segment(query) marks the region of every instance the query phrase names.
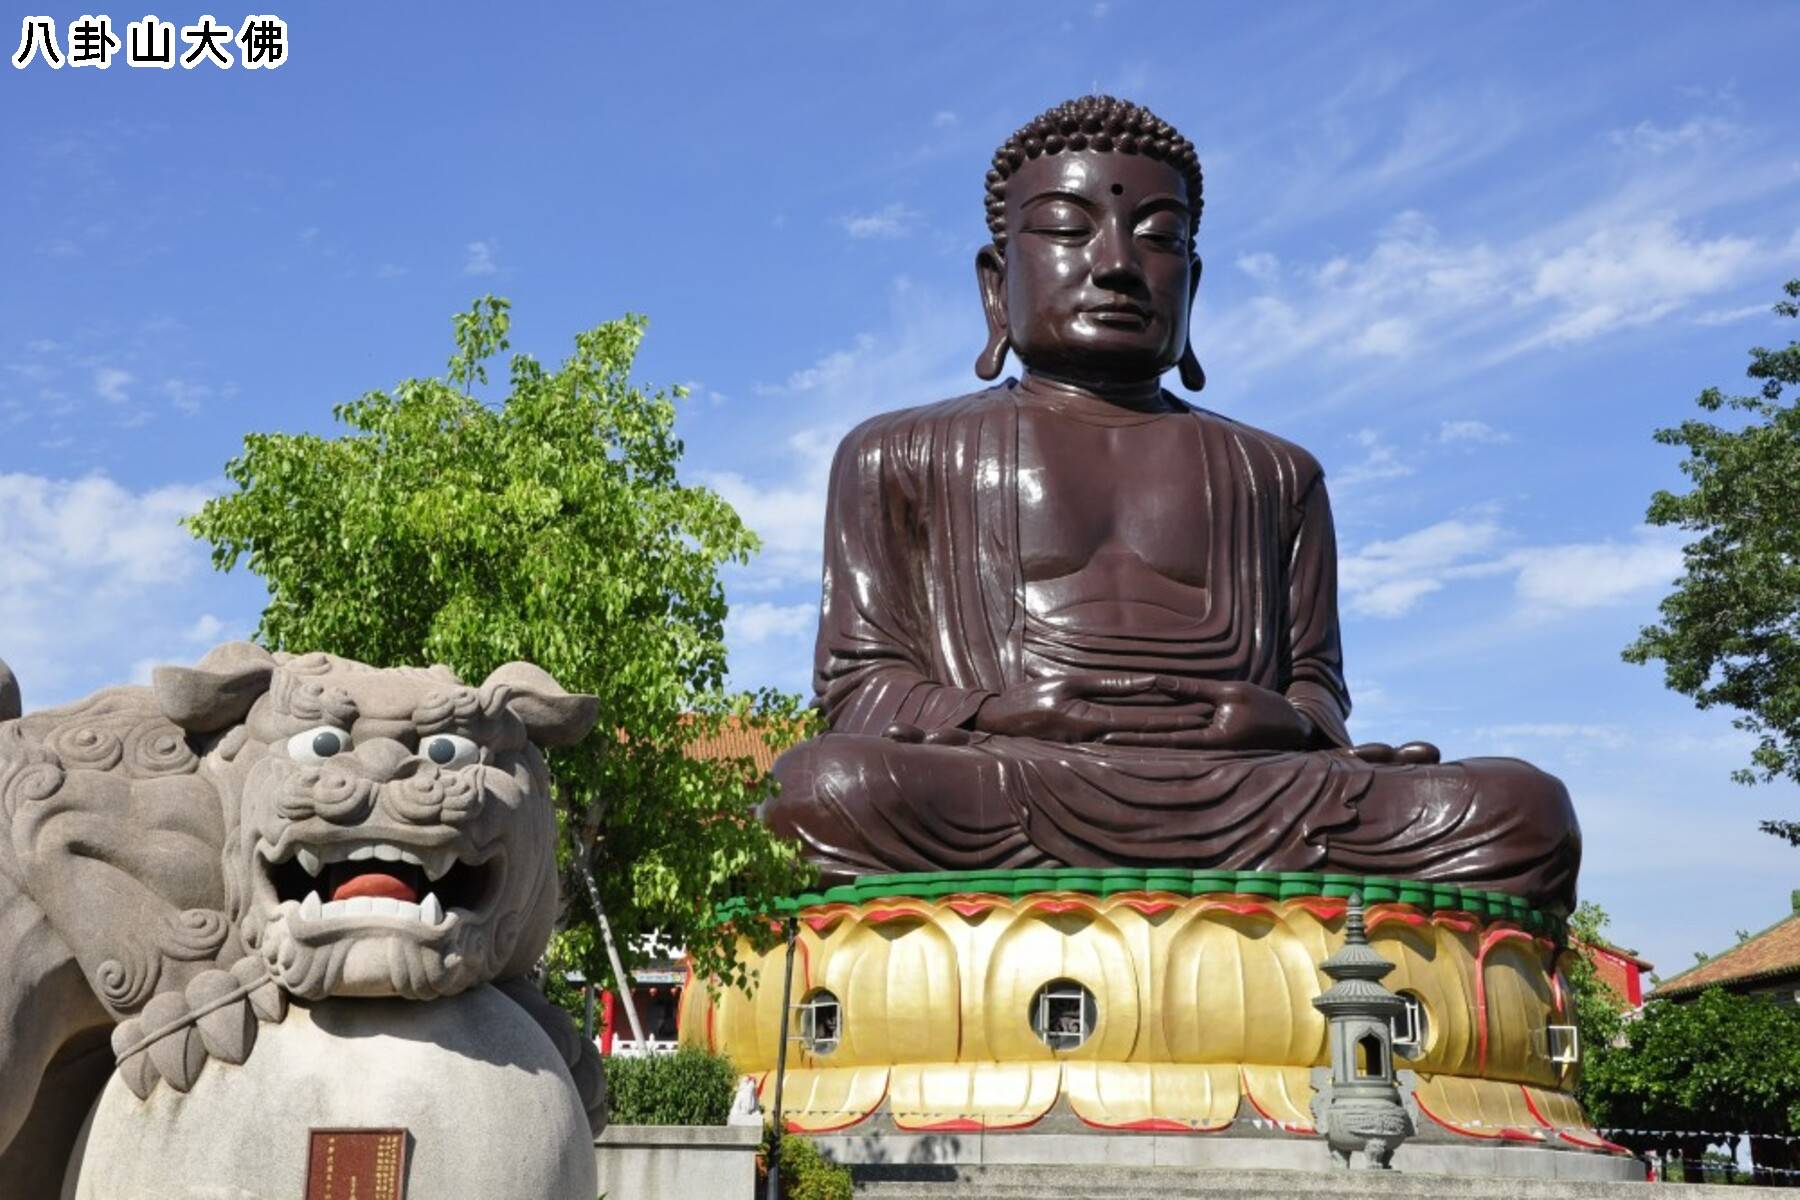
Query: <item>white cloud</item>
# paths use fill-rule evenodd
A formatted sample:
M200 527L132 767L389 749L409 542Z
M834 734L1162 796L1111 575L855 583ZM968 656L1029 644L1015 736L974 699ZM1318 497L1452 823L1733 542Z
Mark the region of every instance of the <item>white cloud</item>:
M1676 127L1665 127L1646 120L1629 129L1613 130L1606 136L1614 145L1623 148L1643 151L1653 156L1660 156L1685 148L1704 147L1739 137L1742 131L1732 123L1712 117L1694 117Z
M121 404L129 402L130 398L127 389L136 379L130 372L114 367L100 367L94 371L93 385L96 395L105 402L113 404Z
M894 202L873 213L854 215L841 218L839 223L853 239L892 239L904 236L915 228L922 214L899 202Z
M1517 571L1516 592L1527 617L1549 617L1569 611L1619 604L1668 587L1682 572L1681 536L1671 531L1640 527L1629 542L1610 541L1529 548L1511 553L1504 563Z
M1430 371L1439 378L1491 367L1523 353L1563 348L1666 318L1741 287L1773 262L1800 259L1800 237L1791 248L1743 234L1703 236L1664 216L1628 216L1596 209L1555 227L1504 241L1446 239L1424 214L1405 211L1387 224L1361 254L1337 254L1321 261L1281 266L1270 253L1242 254L1236 266L1260 288L1258 294L1220 313L1203 313L1197 323L1218 378L1244 387L1255 374L1324 359ZM1738 319L1744 312L1700 317L1707 321Z
M1280 274L1280 262L1274 254L1268 252L1245 253L1237 257L1235 265L1246 275L1257 282L1266 286L1274 284Z
M736 472L704 472L700 478L724 498L763 542L765 554L816 556L822 544L825 484L831 451L828 446L822 455L817 449L824 436L814 431L805 431L788 438L788 447L799 465L792 482L757 485Z
M849 384L868 370L870 359L877 350L877 340L872 334L860 333L854 336L851 348L829 352L811 365L792 372L781 385L759 385L754 389L759 396L766 396L835 391Z
M1422 599L1457 581L1512 576L1516 618L1527 621L1550 620L1572 612L1638 601L1666 587L1681 573L1681 543L1678 534L1642 526L1628 540L1566 543L1502 550L1512 536L1495 521L1451 518L1394 539L1373 542L1340 558L1340 584L1349 612L1375 618L1396 618L1412 612Z
M163 382L161 390L169 399L174 408L187 415L194 415L200 411L203 401L211 397L213 393L209 386L178 379L170 378Z
M210 613L204 613L183 633L187 641L209 645L218 641L220 634L225 630L225 623L219 618Z
M1413 323L1405 318L1390 317L1372 322L1350 342L1350 349L1358 354L1374 356L1397 357L1402 356L1410 350L1413 340Z
M710 456L712 470L700 469L696 475L730 502L765 545L748 567L727 572L726 583L736 621L752 613L752 625L736 629L764 635L759 643L734 634L731 661L734 681L809 690L812 636L817 612L826 491L830 465L839 441L852 426L871 414L945 399L971 390L977 383L969 370L980 344L979 316L972 297L953 298L916 286L902 278L891 287L889 320L876 329L853 336L847 346L826 351L777 382L754 385L752 391L765 401L764 411L788 413L788 430L770 429L760 434L777 450L749 461L736 446Z
M463 267L463 274L471 276L488 276L496 273L498 269L496 260L497 243L490 240L478 240L467 243L465 250L465 259Z
M802 603L784 605L765 602L754 602L732 606L727 623L727 635L734 645L754 645L776 638L788 638L812 632L818 619L818 605Z
M206 550L177 523L213 494L206 486L176 484L134 492L102 474L72 480L0 473L0 546L6 547L6 569L0 573L0 654L19 676L28 704L36 706L68 700L90 688L120 682L129 664L146 655L166 650L165 662L188 653L195 635L210 629L212 618L186 595L186 585L206 570Z
M195 545L178 523L180 518L198 509L211 493L196 486L173 485L134 495L104 475L72 481L53 480L34 475L0 474L0 544L7 545L9 561L4 586L15 587L49 584L70 571L100 573L103 584L134 588L170 580L184 573Z
M1692 319L1695 324L1705 326L1717 326L1731 324L1757 316L1769 316L1771 307L1767 304L1756 304L1726 309L1716 309L1696 314Z
M1354 434L1352 439L1365 450L1365 456L1362 460L1330 475L1331 486L1340 494L1364 484L1409 476L1414 473L1414 467L1401 461L1396 453L1374 429L1363 429Z
M1734 284L1763 259L1754 240L1730 235L1704 241L1684 236L1666 219L1597 230L1578 244L1547 257L1536 266L1530 295L1552 302L1563 310L1533 340L1555 344L1580 341L1614 329L1647 323L1667 314L1688 301Z
M1622 749L1633 741L1629 732L1621 726L1609 724L1554 722L1517 723L1486 726L1476 729L1471 736L1472 740L1484 743L1499 743L1502 749L1517 741L1579 742L1591 747Z
M1489 555L1503 538L1503 531L1495 521L1451 518L1394 539L1373 542L1340 559L1340 584L1351 613L1378 618L1395 618L1409 613L1423 597L1442 589L1447 581L1481 556Z
M1421 599L1444 587L1441 579L1420 576L1411 578L1397 578L1376 583L1352 593L1350 609L1360 615L1382 618L1393 618L1405 615L1413 609Z
M941 110L933 114L932 123L935 128L953 128L959 124L959 118L957 113L947 110Z
M1513 438L1510 434L1495 428L1483 421L1471 419L1446 420L1441 423L1437 440L1443 444L1473 443L1480 444L1502 444L1510 442Z

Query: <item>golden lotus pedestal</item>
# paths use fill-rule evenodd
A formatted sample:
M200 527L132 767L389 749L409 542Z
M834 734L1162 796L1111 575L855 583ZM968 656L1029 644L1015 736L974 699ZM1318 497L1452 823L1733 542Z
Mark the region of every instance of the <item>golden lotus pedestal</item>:
M1625 1153L1592 1129L1571 1092L1576 1069L1561 1028L1573 1020L1557 964L1561 926L1513 897L1395 880L1306 873L1133 870L1061 870L883 876L798 899L789 1049L782 1107L786 1128L801 1133L878 1135L1025 1132L1197 1135L1232 1133L1318 1142L1310 1109L1315 1069L1327 1063L1327 1023L1311 1002L1328 985L1318 965L1342 943L1346 896L1363 894L1370 942L1396 966L1386 985L1413 1002L1417 1041L1398 1051L1424 1142L1516 1144L1608 1155ZM696 980L683 996L682 1039L729 1054L740 1071L757 1075L765 1111L772 1106L782 1017L783 947L758 954L745 941L739 949L754 986L750 994Z

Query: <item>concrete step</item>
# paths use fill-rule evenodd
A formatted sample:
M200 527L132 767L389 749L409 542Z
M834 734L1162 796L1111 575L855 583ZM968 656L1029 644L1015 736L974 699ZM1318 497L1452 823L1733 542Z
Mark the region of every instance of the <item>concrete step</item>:
M888 1164L856 1166L857 1195L872 1200L903 1200L926 1197L955 1200L1283 1200L1294 1197L1360 1197L1417 1200L1607 1200L1644 1196L1640 1184L1555 1180L1510 1179L1351 1171L1315 1172L1199 1169L1170 1167L1006 1166L916 1167ZM1680 1195L1735 1200L1763 1197L1774 1200L1792 1193L1775 1189L1747 1187L1722 1188L1696 1185L1684 1187Z

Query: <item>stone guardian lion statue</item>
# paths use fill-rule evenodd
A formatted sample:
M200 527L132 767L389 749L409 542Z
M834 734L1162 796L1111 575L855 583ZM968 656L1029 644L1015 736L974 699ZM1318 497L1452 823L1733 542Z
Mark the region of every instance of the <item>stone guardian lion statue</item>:
M158 667L150 687L115 687L66 707L20 715L18 685L0 664L0 1081L0 1177L15 1196L97 1195L156 1186L157 1170L96 1160L178 1154L181 1128L207 1123L206 1143L230 1141L232 1120L267 1139L285 1115L305 1128L393 1109L427 1127L446 1106L524 1107L540 1138L560 1128L593 1172L588 1134L604 1124L604 1083L595 1049L529 980L557 915L554 811L542 749L579 742L597 719L594 697L568 694L541 668L513 662L471 687L444 667L376 669L328 654L276 655L246 642L218 646L193 667ZM259 1196L261 1184L236 1180L229 1146L169 1167ZM480 1172L461 1161L427 1164L457 1139L411 1125L417 1171ZM306 1158L298 1146L265 1146L267 1194L300 1194L277 1167ZM544 1188L595 1191L573 1159L546 1169ZM518 1143L486 1147L520 1183ZM451 1156L480 1157L481 1126Z

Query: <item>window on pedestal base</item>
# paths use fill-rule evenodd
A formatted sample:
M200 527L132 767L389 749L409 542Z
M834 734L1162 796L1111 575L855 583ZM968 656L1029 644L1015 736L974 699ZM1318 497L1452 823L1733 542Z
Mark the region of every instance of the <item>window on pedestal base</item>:
M1551 1025L1547 1027L1548 1057L1553 1063L1564 1064L1573 1064L1579 1060L1579 1035L1577 1027L1570 1025Z
M1052 982L1039 989L1032 1001L1030 1017L1033 1032L1052 1050L1072 1050L1083 1044L1091 1034L1097 1022L1097 1005L1092 993L1080 984L1065 979Z
M1391 1022L1393 1051L1399 1058L1418 1059L1424 1055L1429 1045L1430 1027L1426 1009L1421 999L1411 992L1403 991L1398 994L1405 1003L1405 1008Z
M841 1005L834 993L824 989L815 989L804 997L799 1007L799 1039L804 1048L816 1055L826 1055L836 1050L840 1042L841 1020Z

